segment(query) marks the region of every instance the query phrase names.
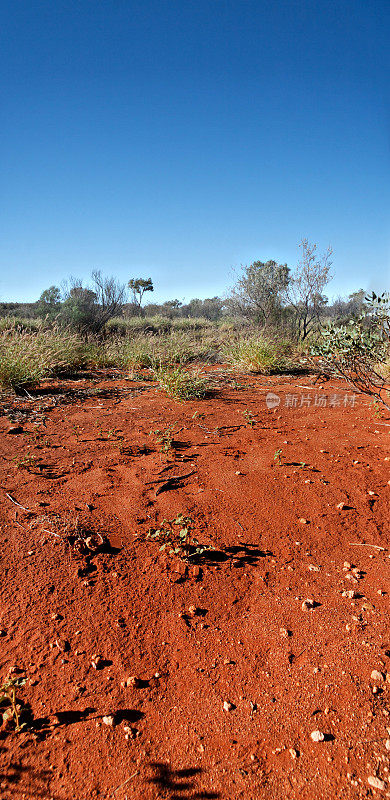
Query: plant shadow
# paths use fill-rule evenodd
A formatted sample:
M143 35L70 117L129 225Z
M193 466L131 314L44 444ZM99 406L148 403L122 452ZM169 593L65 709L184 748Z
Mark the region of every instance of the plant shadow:
M166 796L173 800L181 800L184 798L191 798L199 800L213 800L220 797L220 792L211 792L204 790L198 790L196 784L196 780L202 773L201 768L191 768L176 770L172 769L169 764L162 762L151 762L150 765L154 773L153 777L149 778L147 782L166 792Z

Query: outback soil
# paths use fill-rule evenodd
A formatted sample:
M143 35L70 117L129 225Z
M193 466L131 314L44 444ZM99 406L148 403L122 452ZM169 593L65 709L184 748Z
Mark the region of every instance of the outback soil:
M106 372L42 385L34 394L0 398L1 590L0 678L25 677L27 683L16 692L26 726L18 734L9 723L0 727L0 798L71 800L222 798L297 799L390 797L390 633L388 623L389 578L390 414L379 411L339 382L315 383L313 376L256 377L233 375L219 366L209 370L215 388L212 396L202 401L180 402L167 398L153 383ZM190 551L165 542L162 531L182 513L186 518ZM165 453L158 432L170 428L173 441ZM268 409L265 396L271 391L280 398L279 405Z

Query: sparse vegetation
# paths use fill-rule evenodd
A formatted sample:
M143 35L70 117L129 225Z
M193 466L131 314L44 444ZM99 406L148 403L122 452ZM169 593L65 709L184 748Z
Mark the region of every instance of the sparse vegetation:
M10 675L3 683L0 687L0 711L2 714L2 719L3 725L14 725L14 731L19 732L25 727L26 723L21 721L21 715L23 711L23 706L17 697L17 690L25 685L27 679Z
M206 545L201 545L193 535L194 522L191 518L181 513L171 520L164 519L159 528L150 528L146 536L149 539L156 540L161 543L159 549L161 552L166 551L171 555L176 555L185 560L190 560L203 555L209 549Z
M275 342L268 340L263 336L258 334L254 334L250 336L240 336L223 347L222 352L226 362L237 368L254 373L269 374L282 371L287 368L292 363L288 356L291 352L291 344L284 342Z
M352 319L346 324L330 324L322 329L320 339L312 346L312 353L317 359L321 370L331 375L343 378L356 390L373 398L390 410L388 370L390 342L390 297L386 292L379 296L374 293L366 299L367 305L358 319Z
M34 333L14 328L0 333L0 385L5 388L17 390L26 387L32 386L48 377L60 374L67 370L78 368L85 363L85 349L82 342L77 335L66 330L52 329L40 330Z
M206 395L209 388L208 382L202 375L199 370L186 370L179 366L167 366L161 364L154 368L153 372L160 387L171 397L180 401L189 400L196 400L203 399Z

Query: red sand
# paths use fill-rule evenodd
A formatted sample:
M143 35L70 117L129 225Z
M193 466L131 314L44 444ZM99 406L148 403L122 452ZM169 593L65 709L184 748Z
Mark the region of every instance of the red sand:
M14 666L28 679L18 696L29 711L31 727L18 734L3 727L0 731L1 799L54 798L58 800L181 798L290 798L294 799L390 797L389 693L390 685L389 578L390 414L376 415L365 399L339 383L314 384L312 377L237 378L241 389L222 368L212 368L218 388L210 400L178 403L164 396L153 384L102 377L47 385L35 398L2 399L1 405L1 678ZM193 537L213 550L197 565L160 551L161 542L145 538L148 530L182 513L193 518ZM111 546L86 558L72 547L76 519L79 527L104 534ZM174 449L162 454L153 431L175 426ZM264 398L271 389L282 398L276 410L268 410ZM139 686L120 687L129 675L140 679ZM369 785L368 777L384 781L382 790ZM384 683L370 678L373 669L383 673ZM325 734L323 742L310 739L313 730ZM301 609L306 598L315 601L314 608ZM91 665L94 655L102 656L98 670ZM170 475L188 477L165 484ZM7 433L19 424L23 432Z

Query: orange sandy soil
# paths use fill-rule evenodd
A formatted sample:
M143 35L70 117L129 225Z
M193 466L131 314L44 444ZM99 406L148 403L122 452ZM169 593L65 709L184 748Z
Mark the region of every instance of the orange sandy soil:
M290 798L294 799L390 797L389 748L390 632L388 626L389 570L390 414L376 415L366 399L358 395L354 407L342 403L350 388L330 381L319 387L312 376L238 377L217 366L210 370L216 385L213 396L203 401L178 403L168 398L152 383L103 374L44 385L30 397L2 397L0 404L1 456L1 652L0 677L25 675L28 681L18 694L29 726L19 734L4 726L0 729L1 797L67 800L177 798ZM189 561L159 550L162 542L145 538L149 529L182 512L193 519L193 537L212 549ZM73 547L76 520L81 532L99 532L107 538L104 548L88 557ZM163 455L153 432L175 425L173 450ZM278 409L268 410L264 398L271 389L282 397ZM131 675L139 679L139 686L120 686ZM327 397L326 407L313 404L316 394ZM297 408L286 405L290 394L298 395ZM311 610L301 608L306 598L316 602ZM324 733L324 741L312 741L313 731ZM341 406L329 404L333 394L339 394ZM95 655L102 657L97 670L91 664Z

